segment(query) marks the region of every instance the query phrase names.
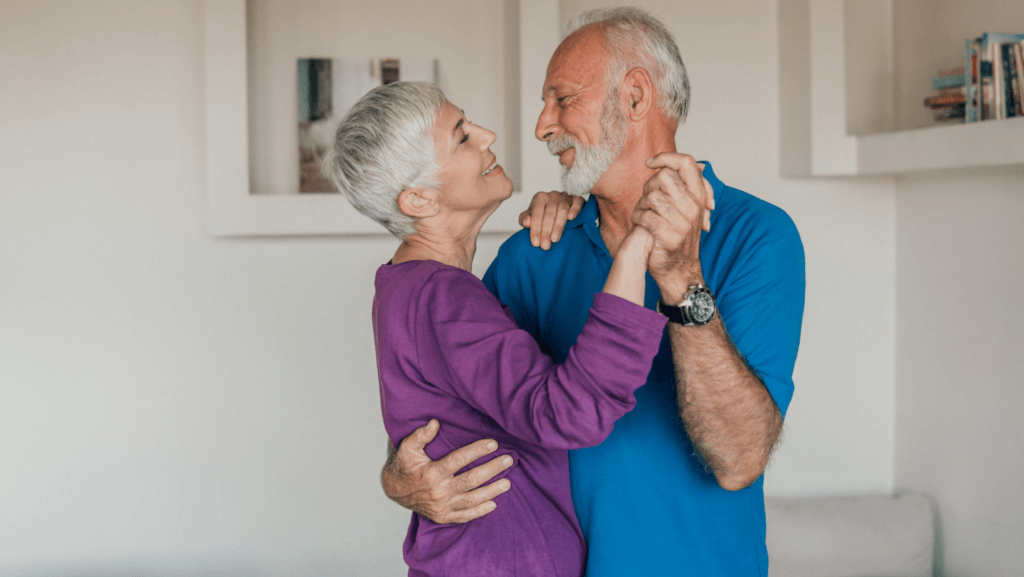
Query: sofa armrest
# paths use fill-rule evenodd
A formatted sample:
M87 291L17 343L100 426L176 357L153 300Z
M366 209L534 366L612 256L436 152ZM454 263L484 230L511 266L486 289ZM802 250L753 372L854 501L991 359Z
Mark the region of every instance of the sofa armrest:
M765 501L767 530L766 540L771 577L931 577L933 573L933 557L935 538L933 511L930 501L922 495L906 494L895 497L790 498L786 497L767 497Z

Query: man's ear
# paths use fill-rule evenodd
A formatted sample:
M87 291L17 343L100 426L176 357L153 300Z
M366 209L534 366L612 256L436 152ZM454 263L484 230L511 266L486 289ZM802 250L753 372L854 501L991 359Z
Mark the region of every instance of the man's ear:
M417 218L424 218L432 216L438 213L440 209L438 202L438 190L431 188L407 188L400 193L398 199L398 206L403 213L409 216Z
M627 117L633 121L643 120L653 107L655 98L653 81L649 73L640 66L627 72L622 83L621 95L624 100L623 109Z

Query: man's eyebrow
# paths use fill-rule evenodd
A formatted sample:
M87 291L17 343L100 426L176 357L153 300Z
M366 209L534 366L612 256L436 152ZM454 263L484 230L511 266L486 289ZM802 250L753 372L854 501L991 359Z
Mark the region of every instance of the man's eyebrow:
M545 87L542 91L541 99L543 102L547 95L557 95L560 89L559 85L553 84ZM576 87L569 85L571 86L566 87L562 85L565 90L572 90Z

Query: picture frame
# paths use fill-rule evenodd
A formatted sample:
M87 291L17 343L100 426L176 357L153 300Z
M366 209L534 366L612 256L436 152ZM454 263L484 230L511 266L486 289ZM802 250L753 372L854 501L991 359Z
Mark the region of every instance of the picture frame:
M204 25L206 179L208 203L208 232L214 236L373 235L388 235L381 226L358 213L341 194L252 194L250 185L247 62L246 0L204 0ZM518 45L505 47L511 52L502 63L514 79L508 101L516 106L519 134L509 140L518 144L518 149L508 153L514 164L507 172L518 175L517 191L551 190L558 187L560 168L547 152L543 144L532 137L540 105L539 98L548 60L559 42L558 5L542 0L500 0L506 18L513 18L509 25L517 32ZM515 194L490 217L483 233L510 233L520 229L516 217L528 205L528 196ZM529 110L524 110L523 102L530 102ZM519 169L529 165L529 172Z

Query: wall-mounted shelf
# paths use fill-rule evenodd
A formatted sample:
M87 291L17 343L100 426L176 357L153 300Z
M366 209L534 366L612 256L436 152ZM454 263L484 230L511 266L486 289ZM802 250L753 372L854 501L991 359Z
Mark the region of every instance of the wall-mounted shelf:
M862 136L856 138L858 146L858 174L873 175L902 174L920 171L1024 164L1024 117L1012 119L933 127Z
M894 14L896 0L781 0L779 9L780 69L780 173L787 177L810 177L908 174L922 171L1024 164L1024 118L896 130L895 79L898 69L894 47L901 27ZM960 46L971 31L946 32L945 42Z

